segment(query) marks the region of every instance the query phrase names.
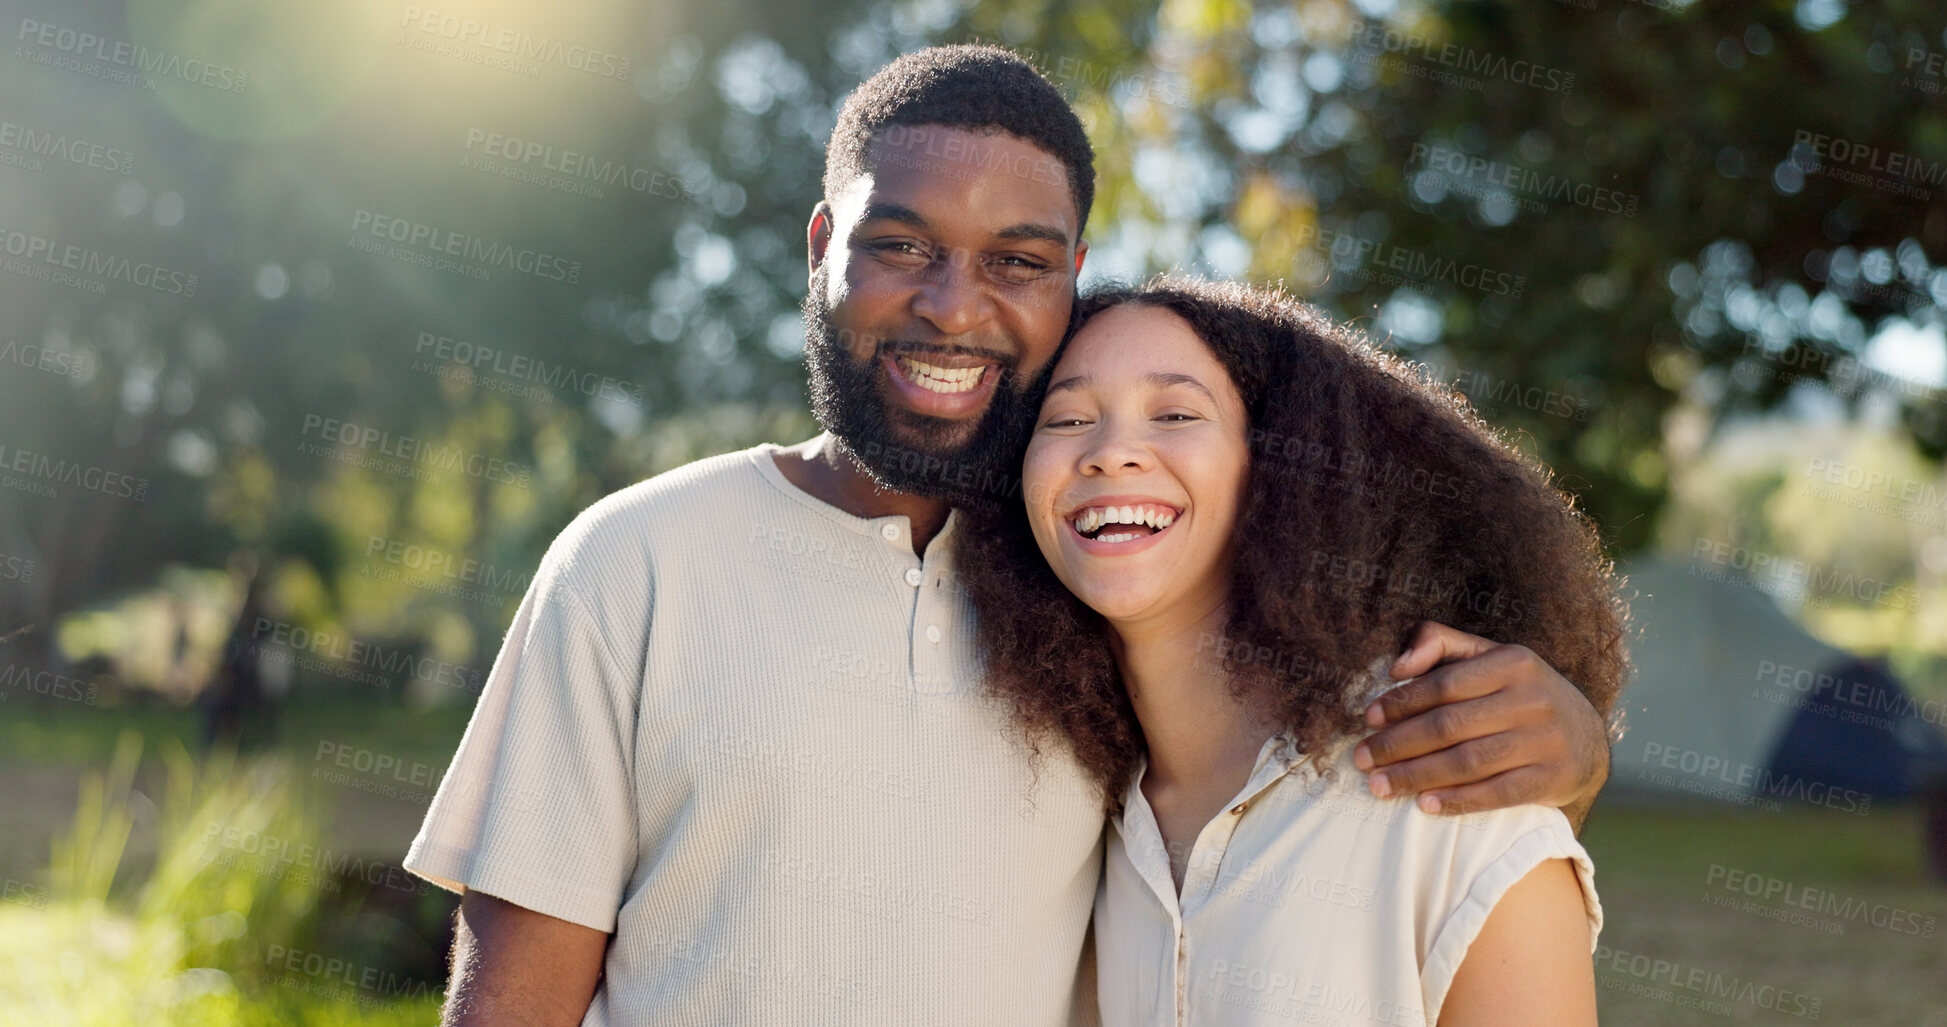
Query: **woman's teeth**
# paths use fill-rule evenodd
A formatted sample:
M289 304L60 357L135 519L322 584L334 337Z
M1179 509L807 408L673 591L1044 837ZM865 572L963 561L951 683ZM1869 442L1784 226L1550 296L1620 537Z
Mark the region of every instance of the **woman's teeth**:
M1151 504L1121 506L1089 507L1076 516L1074 523L1078 532L1097 541L1113 543L1127 542L1157 533L1171 525L1177 516L1176 511L1167 507ZM1127 531L1126 527L1142 527L1143 531ZM1108 531L1091 536L1089 535L1110 526Z
M909 380L930 391L945 394L952 394L970 391L979 385L987 369L986 365L967 368L947 368L901 356L895 359Z

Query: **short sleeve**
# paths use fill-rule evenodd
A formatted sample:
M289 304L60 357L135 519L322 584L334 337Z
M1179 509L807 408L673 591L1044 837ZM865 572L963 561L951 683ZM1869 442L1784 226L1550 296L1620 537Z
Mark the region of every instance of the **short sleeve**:
M1449 882L1450 908L1435 922L1420 976L1429 1022L1436 1018L1469 947L1481 930L1497 902L1528 873L1549 859L1568 858L1580 884L1589 933L1590 952L1594 952L1604 916L1594 884L1593 863L1559 810L1533 805L1458 818L1455 838L1454 879Z
M638 855L632 754L639 690L638 676L615 657L585 602L561 576L561 564L549 554L524 595L459 746L404 862L406 869L453 891L477 890L541 913L611 933Z

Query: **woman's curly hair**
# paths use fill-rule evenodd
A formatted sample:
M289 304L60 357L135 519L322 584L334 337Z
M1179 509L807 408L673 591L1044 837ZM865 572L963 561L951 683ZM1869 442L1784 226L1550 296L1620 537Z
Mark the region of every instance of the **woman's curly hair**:
M1537 462L1509 444L1475 414L1460 394L1307 305L1271 289L1163 275L1138 288L1111 288L1082 298L1076 322L1129 303L1169 311L1185 320L1228 372L1248 411L1249 472L1234 539L1227 625L1222 637L1199 639L1198 653L1227 669L1235 696L1286 724L1306 752L1363 730L1361 713L1375 670L1400 652L1419 623L1429 619L1503 643L1525 645L1581 689L1598 712L1607 717L1626 678L1625 606L1594 526ZM1064 587L1041 556L1020 502L968 518L959 540L959 568L975 607L989 690L1009 706L1040 757L1050 740L1069 748L1104 789L1105 805L1115 807L1145 745L1110 649L1109 625Z

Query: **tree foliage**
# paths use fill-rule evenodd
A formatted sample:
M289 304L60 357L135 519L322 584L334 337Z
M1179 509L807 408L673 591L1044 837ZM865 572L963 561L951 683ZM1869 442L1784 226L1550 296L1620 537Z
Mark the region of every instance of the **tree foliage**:
M0 77L19 126L132 154L127 172L49 158L0 167L0 231L197 276L195 289L170 291L96 273L99 288L0 272L0 345L66 354L66 371L0 358L0 445L146 481L143 500L83 487L0 489L0 556L30 561L35 572L0 583L0 627L41 626L15 645L45 646L58 614L154 581L167 563L216 567L244 548L293 573L271 597L287 615L360 634L419 635L456 659L490 655L513 608L429 591L438 574L373 575L392 542L501 568L531 566L560 525L601 495L679 462L762 438L807 434L796 305L806 281L802 241L835 104L895 53L929 42L993 39L1029 54L1074 100L1092 129L1102 180L1089 231L1097 273L1130 276L1173 265L1279 281L1439 369L1559 470L1620 551L1643 544L1667 492L1663 424L1680 401L1722 417L1829 392L1850 403L1890 402L1931 458L1947 446L1938 390L1869 355L1874 337L1903 319L1916 339L1936 340L1947 294L1941 15L1923 3L1252 3L1233 0L917 3L486 5L478 16L515 40L513 56L372 0L302 10L206 2L47 9L26 18L250 72L239 93L163 74L152 91L33 56L66 53L25 28ZM554 273L492 263L486 279L424 265L455 237L557 260ZM551 41L629 61L626 76L578 68Z

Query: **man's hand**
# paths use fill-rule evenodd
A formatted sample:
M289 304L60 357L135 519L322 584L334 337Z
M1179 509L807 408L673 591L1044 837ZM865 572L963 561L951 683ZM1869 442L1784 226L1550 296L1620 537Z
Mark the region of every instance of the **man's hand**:
M1428 620L1420 625L1409 648L1391 666L1393 680L1415 679L1383 695L1366 710L1367 725L1381 729L1355 748L1355 765L1370 772L1369 787L1379 798L1420 792L1419 806L1428 813L1459 813L1532 803L1562 808L1577 831L1608 774L1609 750L1605 724L1583 694L1525 646L1498 644Z
M602 973L609 934L543 914L470 888L464 893L456 918L452 973L441 1023L446 1027L577 1025L583 1021Z

